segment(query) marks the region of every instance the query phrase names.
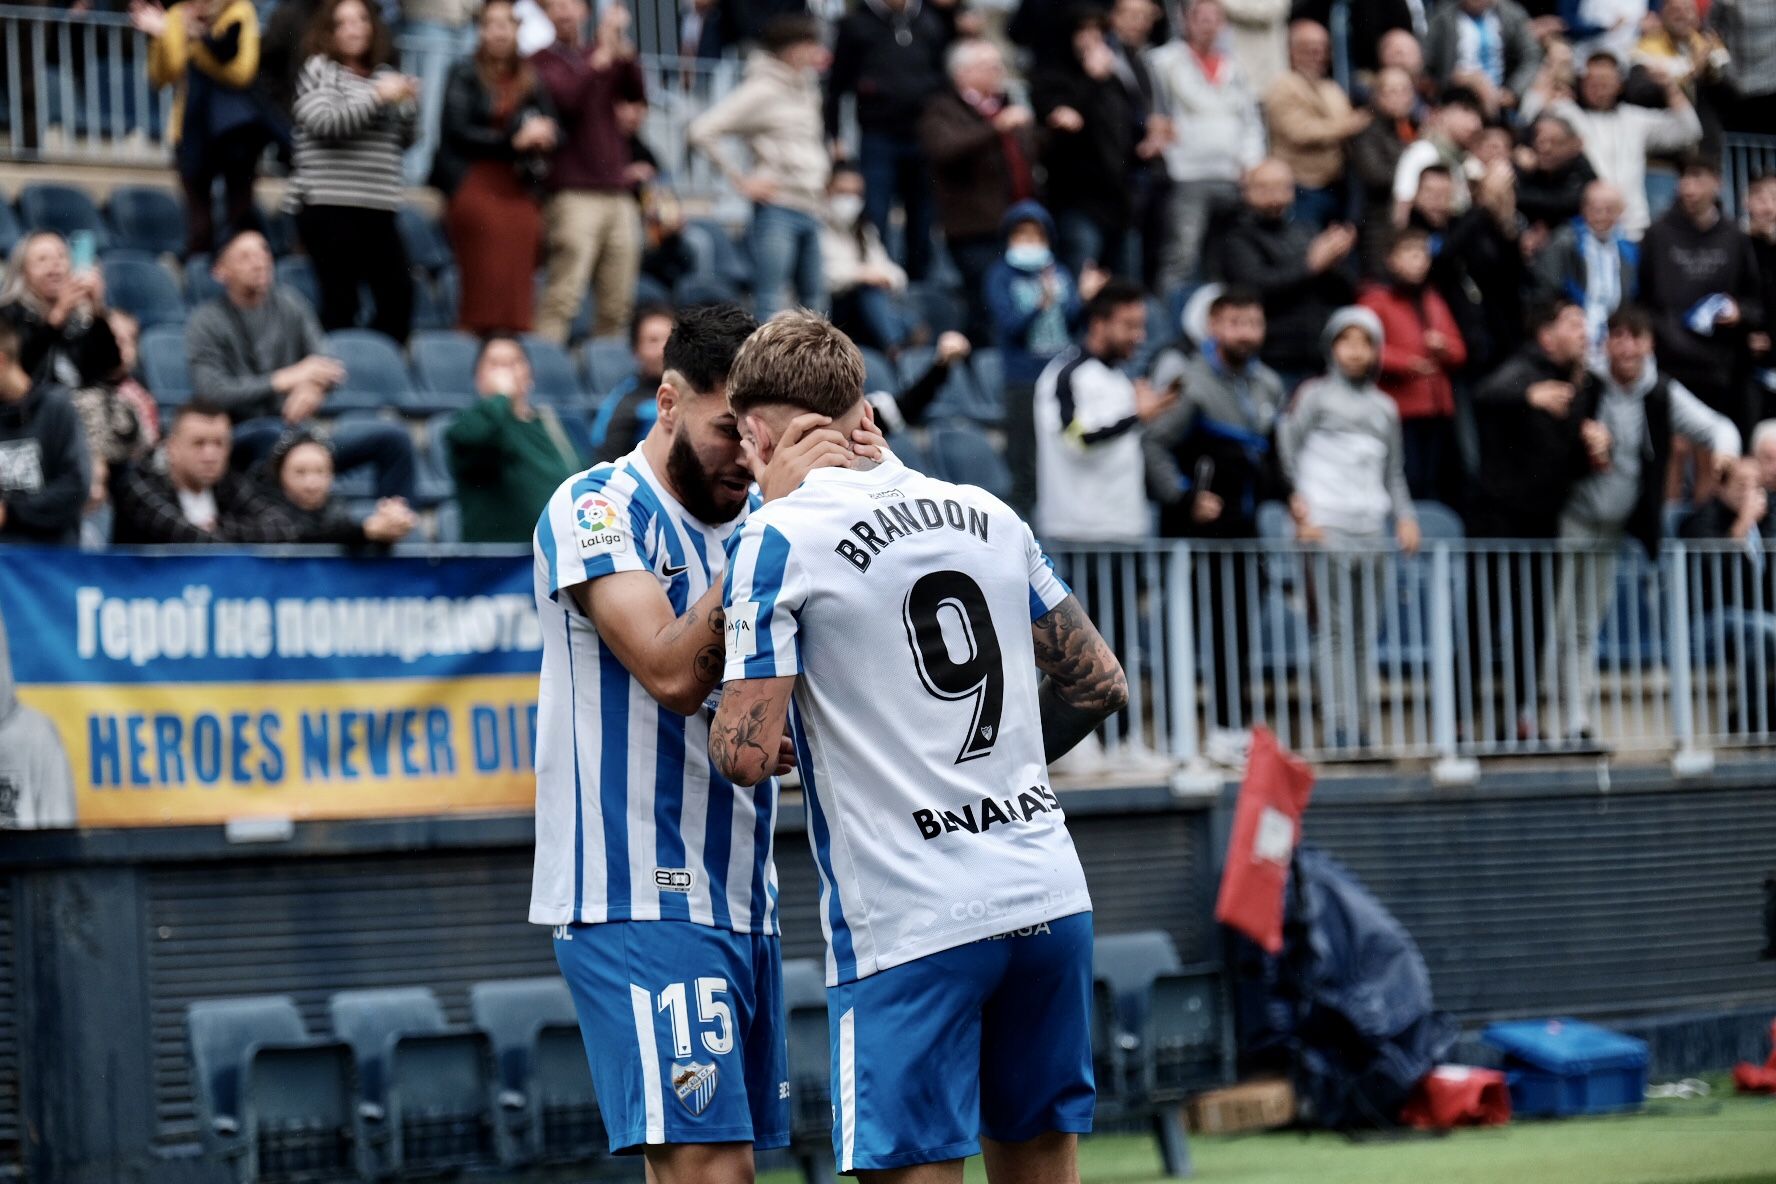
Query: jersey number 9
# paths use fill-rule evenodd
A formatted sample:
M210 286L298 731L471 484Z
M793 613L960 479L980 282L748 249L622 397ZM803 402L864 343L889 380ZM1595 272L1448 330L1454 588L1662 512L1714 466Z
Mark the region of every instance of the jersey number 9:
M930 572L916 580L903 603L903 618L918 673L927 692L945 701L973 700L971 725L955 762L959 764L989 754L998 736L1003 707L1005 679L1001 649L984 593L971 577L956 570ZM965 644L968 655L959 661L945 633L946 618L953 638Z

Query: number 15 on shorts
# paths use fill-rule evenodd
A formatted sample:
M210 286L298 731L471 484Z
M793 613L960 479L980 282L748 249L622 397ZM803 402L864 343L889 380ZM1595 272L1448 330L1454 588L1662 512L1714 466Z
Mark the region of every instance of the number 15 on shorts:
M733 1013L727 998L730 989L726 979L718 977L698 977L693 983L679 982L670 984L654 996L655 1012L667 1014L671 1034L674 1058L685 1061L695 1055L690 1007L694 995L697 1024L696 1034L703 1049L711 1056L724 1056L733 1051L735 1040Z

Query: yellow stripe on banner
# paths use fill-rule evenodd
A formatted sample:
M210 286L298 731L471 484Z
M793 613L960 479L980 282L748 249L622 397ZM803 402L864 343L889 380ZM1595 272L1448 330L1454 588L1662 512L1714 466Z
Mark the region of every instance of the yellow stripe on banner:
M345 818L534 808L535 674L483 676L442 681L398 679L351 682L62 686L19 687L20 700L46 714L58 729L69 758L82 827L219 823L235 817Z

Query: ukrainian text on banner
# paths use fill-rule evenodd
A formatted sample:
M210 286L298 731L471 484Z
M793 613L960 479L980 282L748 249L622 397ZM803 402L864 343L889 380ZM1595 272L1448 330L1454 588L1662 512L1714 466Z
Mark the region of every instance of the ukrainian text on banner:
M30 762L0 760L0 807L12 810L0 824L110 826L209 823L244 817L332 818L531 808L534 800L533 747L541 641L532 598L530 561L521 557L381 558L190 552L163 554L0 548L0 634L10 639L10 680L0 645L0 732L12 728L33 750Z

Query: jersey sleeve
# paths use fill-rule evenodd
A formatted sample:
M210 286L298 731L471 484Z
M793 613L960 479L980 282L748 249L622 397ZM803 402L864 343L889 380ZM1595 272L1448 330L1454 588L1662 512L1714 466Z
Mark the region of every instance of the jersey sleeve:
M1033 622L1048 614L1071 595L1071 589L1056 573L1053 563L1036 540L1029 527L1023 527L1028 570L1030 615Z
M555 598L562 590L618 572L649 570L649 561L643 550L646 531L645 515L631 499L632 481L613 471L590 473L560 487L547 505L537 526L536 541L548 565L550 594Z
M723 681L797 676L803 671L798 636L798 618L807 589L786 536L777 528L754 517L737 534L724 579L724 608L726 616L726 661Z

